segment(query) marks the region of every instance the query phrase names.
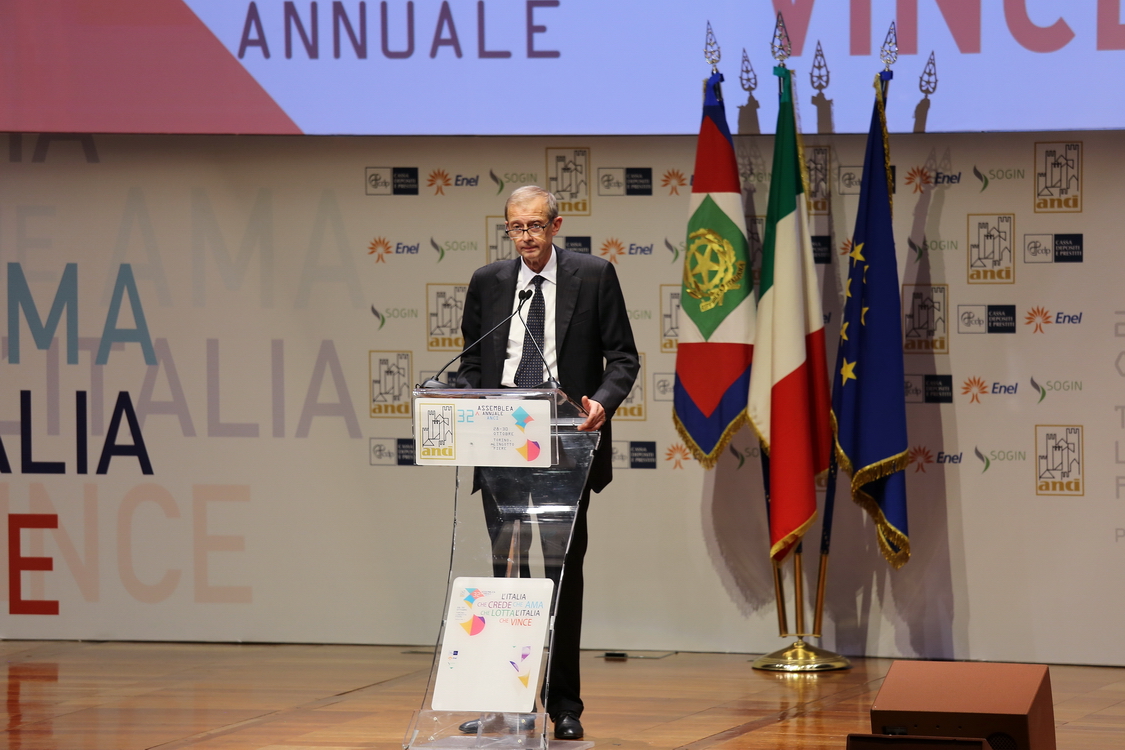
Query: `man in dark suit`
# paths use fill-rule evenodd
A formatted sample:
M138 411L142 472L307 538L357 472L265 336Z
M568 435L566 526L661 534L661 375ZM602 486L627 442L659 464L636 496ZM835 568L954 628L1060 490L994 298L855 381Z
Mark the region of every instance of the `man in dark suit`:
M491 388L539 385L548 373L554 375L565 393L589 413L579 430L601 430L602 436L580 502L565 560L565 574L559 584L557 567L547 566L547 573L559 586L546 708L555 725L556 739L582 738L579 657L583 585L582 564L587 545L587 511L591 490L599 492L612 480L610 418L630 392L639 370L639 360L615 267L603 259L554 247L553 240L562 223L554 196L543 188L528 186L514 190L505 207L506 230L521 258L495 262L474 272L465 300L462 328L463 341L471 344L515 310L521 292L534 291L525 317L544 316L542 355L525 341L527 331L519 318L500 327L489 339L466 351L457 377L464 387ZM494 542L501 522L484 487L486 521Z

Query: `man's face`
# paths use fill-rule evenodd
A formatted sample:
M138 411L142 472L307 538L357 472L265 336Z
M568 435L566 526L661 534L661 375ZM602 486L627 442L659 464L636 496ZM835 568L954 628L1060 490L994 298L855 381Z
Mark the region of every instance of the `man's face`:
M517 250L531 271L538 273L545 267L551 256L553 239L561 226L562 217L556 217L553 222L548 222L547 204L546 198L540 197L522 204L517 204L509 207L506 226L510 229L525 228L536 224L546 227L545 231L537 237L528 232L524 232L512 239Z

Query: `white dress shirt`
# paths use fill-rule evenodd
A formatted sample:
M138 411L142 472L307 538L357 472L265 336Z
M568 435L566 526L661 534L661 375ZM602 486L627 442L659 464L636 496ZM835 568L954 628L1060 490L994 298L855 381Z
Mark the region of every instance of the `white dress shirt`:
M555 332L555 304L557 285L557 248L552 248L551 256L543 270L538 274L532 271L521 261L512 307L514 312L519 304L519 294L527 289L534 292L535 286L532 280L537 274L545 279L541 287L544 299L545 313L543 352L548 367L544 370L543 381L550 376L558 377ZM511 322L501 383L504 387L515 387L515 375L523 354L523 345L526 332L527 315L531 302L530 297L518 315Z

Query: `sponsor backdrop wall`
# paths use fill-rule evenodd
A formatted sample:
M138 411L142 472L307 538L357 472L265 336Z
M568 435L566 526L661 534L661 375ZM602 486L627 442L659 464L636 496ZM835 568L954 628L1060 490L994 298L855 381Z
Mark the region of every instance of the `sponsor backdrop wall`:
M60 136L8 135L8 160L0 165L0 242L5 296L0 389L0 477L2 638L38 638L430 644L436 637L448 565L454 471L412 466L410 389L460 349L459 322L465 286L475 267L513 254L501 231L503 198L514 186L537 182L559 193L565 216L559 243L617 264L644 366L634 391L615 419L615 482L592 503L585 645L591 648L762 652L778 647L757 447L744 429L710 474L693 462L671 425L671 387L680 314L678 299L695 139L690 136L525 138L321 138L205 136ZM841 492L828 590L825 645L849 654L1125 664L1122 589L1125 530L1120 437L1125 431L1125 307L1117 288L1124 269L1117 242L1124 135L1111 132L892 136L911 457L908 475L912 560L896 573L881 560L870 524ZM864 136L805 137L829 339L835 340ZM739 135L737 143L755 252L765 211L773 138Z

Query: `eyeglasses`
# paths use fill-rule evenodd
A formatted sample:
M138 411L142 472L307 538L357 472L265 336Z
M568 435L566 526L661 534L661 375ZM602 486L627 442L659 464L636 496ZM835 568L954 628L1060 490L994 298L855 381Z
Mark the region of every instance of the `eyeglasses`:
M535 237L543 236L550 225L543 225L535 223L525 227L511 227L504 230L506 235L510 238L515 239L519 237L526 231L530 236Z

